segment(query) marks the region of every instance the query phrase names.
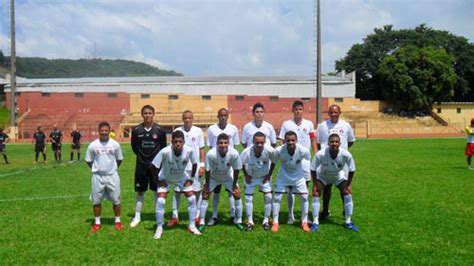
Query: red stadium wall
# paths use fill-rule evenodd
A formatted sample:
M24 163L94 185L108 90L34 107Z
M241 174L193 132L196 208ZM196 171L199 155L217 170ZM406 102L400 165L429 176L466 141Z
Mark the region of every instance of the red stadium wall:
M265 120L273 125L278 134L281 126L283 122L293 117L292 110L293 101L300 100L304 102L305 111L304 118L310 120L315 124L316 122L316 106L317 102L315 97L308 100L301 100L301 98L274 98L272 99L268 96L244 96L243 100L237 100L236 96L233 95L228 97L228 106L231 116L232 123L236 125L241 130L245 124L253 119L252 112L252 108L255 103L260 102L265 105ZM322 107L323 105L323 114L328 109L328 102L327 98L323 98Z

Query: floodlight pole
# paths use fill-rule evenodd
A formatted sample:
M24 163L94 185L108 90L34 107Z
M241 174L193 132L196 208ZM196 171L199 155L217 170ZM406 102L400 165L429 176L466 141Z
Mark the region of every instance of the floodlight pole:
M10 62L11 66L10 81L10 96L11 94L10 101L10 134L13 139L16 139L16 113L15 115L16 109L16 70L16 47L15 40L16 36L15 31L15 13L14 8L15 10L14 4L15 6L14 0L11 0L11 49Z
M316 51L317 57L316 72L316 77L317 111L317 124L321 123L322 121L322 91L321 70L321 30L320 9L320 0L317 0L317 38Z

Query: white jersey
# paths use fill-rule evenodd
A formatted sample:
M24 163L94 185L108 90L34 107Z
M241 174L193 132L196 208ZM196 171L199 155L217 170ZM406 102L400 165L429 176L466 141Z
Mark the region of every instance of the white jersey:
M222 133L226 133L229 137L229 146L235 148L235 146L239 144L239 133L238 129L235 125L229 124L227 124L225 128L221 129L218 124L213 124L215 125L210 126L207 131L207 145L213 148L217 146L217 137Z
M297 140L298 144L299 144L310 149L311 145L311 139L315 137L314 127L313 123L309 120L303 119L300 124L296 124L294 120L288 120L283 123L280 131L279 138L283 140L286 133L286 132L293 131L297 134Z
M282 178L286 180L297 180L301 178L305 179L305 172L302 165L302 160L310 160L310 153L308 149L296 143L296 148L293 155L288 154L287 144L283 145L278 147L275 151L276 158L280 160L281 164L278 174L278 179Z
M198 163L205 160L203 159L205 158L200 158L200 151L199 153L200 148L206 147L205 146L204 138L203 136L203 132L201 128L194 126L192 126L190 130L186 131L183 127L176 128L175 131L182 131L185 137L185 145L193 149L193 153L195 157L195 161ZM189 162L186 169L191 170L193 165Z
M325 150L328 146L329 135L335 133L339 134L340 138L340 142L341 144L340 148L347 150L349 149L348 142L354 142L356 139L352 128L348 122L339 119L338 123L333 123L329 120L327 120L318 125L317 134L317 140L321 147L321 150Z
M242 165L238 151L233 148L229 147L228 151L224 157L221 156L216 148L210 149L206 156L206 171L210 171L212 178L220 182L224 182L229 180L233 180L233 170L238 170L242 169Z
M176 183L180 182L183 178L190 179L190 177L185 167L189 164L193 164L197 163L194 153L193 149L185 145L183 147L181 154L178 156L176 156L171 145L162 149L155 157L152 162L155 167L161 169L158 175L159 180L165 180L171 183Z
M117 160L123 160L122 151L120 145L116 140L110 139L106 142L101 142L100 139L96 139L96 140L90 143L87 149L85 160L87 162L92 163L92 173L102 175L111 175L116 173L118 168Z
M312 172L317 170L319 174L325 177L338 177L342 173L344 173L344 166L347 165L349 169L349 172L353 172L356 170L354 161L352 155L347 150L343 149L339 149L339 153L335 159L332 159L329 152L329 147L324 150L320 150L314 157L311 163L311 168Z
M271 163L276 164L275 150L272 146L265 145L261 155L258 157L255 156L254 148L253 145L243 151L240 156L242 163L243 167L245 167L247 174L254 178L259 178L268 175L270 168Z
M273 127L269 122L263 121L260 127L257 127L254 122L253 120L245 125L242 131L242 144L247 145L251 145L253 142L253 137L256 132L262 132L266 137L266 145L271 145L276 144L276 135L275 131Z

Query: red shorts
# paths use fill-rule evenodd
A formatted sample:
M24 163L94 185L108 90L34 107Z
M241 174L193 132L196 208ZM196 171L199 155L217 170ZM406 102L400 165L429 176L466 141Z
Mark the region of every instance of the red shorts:
M470 156L474 155L474 143L468 143L466 144L465 155Z

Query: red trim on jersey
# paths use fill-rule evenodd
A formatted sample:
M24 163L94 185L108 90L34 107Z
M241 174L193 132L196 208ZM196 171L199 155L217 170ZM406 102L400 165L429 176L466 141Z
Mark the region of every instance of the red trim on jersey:
M315 132L314 131L310 133L309 134L310 139L314 139L316 136Z

